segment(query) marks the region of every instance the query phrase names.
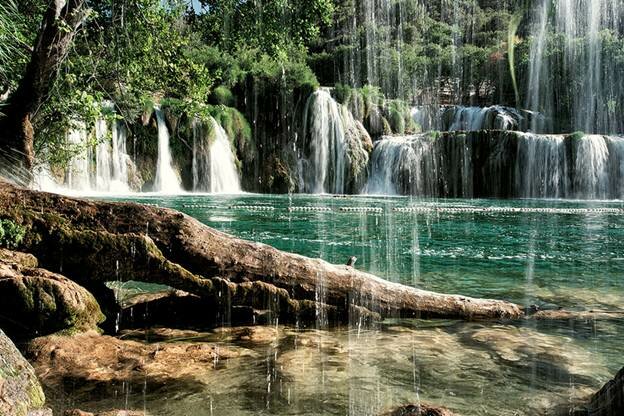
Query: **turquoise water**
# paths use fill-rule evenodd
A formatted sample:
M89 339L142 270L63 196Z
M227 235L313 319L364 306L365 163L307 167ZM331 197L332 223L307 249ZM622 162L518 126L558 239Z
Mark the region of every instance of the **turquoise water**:
M611 307L620 305L609 300L613 297L620 299L624 288L624 210L618 214L590 212L575 215L564 213L566 209L624 208L622 202L583 202L527 200L509 201L483 200L453 200L427 201L397 198L310 196L267 196L250 195L233 198L210 196L153 197L137 200L180 210L215 228L242 238L265 243L284 250L312 257L319 257L334 263L345 263L351 255L358 256L356 267L390 280L431 290L483 297L493 297L521 303L531 302L538 304L556 299L559 306ZM441 212L433 213L395 212L396 208L406 207L439 208L553 208L555 213L533 212ZM378 208L383 212L343 212L345 208ZM297 211L301 207L329 207L329 212ZM591 290L596 296L587 300L584 293L573 294L578 288ZM273 211L263 211L258 207L272 207Z
M281 327L271 343L250 344L218 333L204 334L198 340L251 350L253 355L232 361L204 380L199 392L172 389L166 401L150 390L124 399L132 405L163 415L250 415L254 414L303 415L325 414L374 415L390 407L421 400L447 406L463 415L522 415L553 414L552 409L562 405L565 413L578 401L595 391L624 365L624 327L619 321L541 322L529 321L511 324L434 321L385 322L378 327L309 331ZM597 309L624 313L624 211L598 212L598 208L623 209L622 202L585 202L529 200L505 201L483 200L417 200L406 198L241 195L236 197L187 195L174 197L146 196L134 200L178 209L213 227L246 239L262 242L285 250L344 264L350 256L358 256L356 267L387 279L431 290L507 300L544 308ZM427 212L399 212L411 206ZM300 207L317 207L325 211L307 211ZM369 212L346 211L358 208Z

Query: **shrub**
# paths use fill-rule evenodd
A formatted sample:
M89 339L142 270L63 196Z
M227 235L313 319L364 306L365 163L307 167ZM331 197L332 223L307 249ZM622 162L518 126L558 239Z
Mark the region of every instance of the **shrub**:
M0 220L0 247L13 248L17 248L24 238L26 233L26 229L22 225L18 224L11 220L7 219L2 219L4 220Z
M230 89L224 86L219 86L213 90L210 96L210 104L217 105L221 105L229 107L234 107L234 96Z

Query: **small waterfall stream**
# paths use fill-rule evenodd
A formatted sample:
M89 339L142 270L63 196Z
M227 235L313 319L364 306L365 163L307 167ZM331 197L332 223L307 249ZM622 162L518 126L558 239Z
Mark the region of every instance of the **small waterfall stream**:
M302 135L303 140L297 144L299 153L298 167L299 175L299 187L301 192L310 193L325 193L342 194L352 192L358 192L362 187L366 177L366 168L369 161L369 154L364 148L363 142L371 140L366 130L360 122L355 120L350 111L344 106L337 103L326 89L320 89L310 95L305 105Z
M386 137L376 143L372 157L371 171L366 190L372 194L402 194L430 197L570 198L581 199L624 199L624 138L611 136L591 135L584 136L540 135L530 133L476 132L459 135L450 132L435 138L431 133L402 137Z
M225 131L214 118L210 117L209 126L205 126L200 120L193 120L193 153L192 164L193 190L197 192L224 193L241 193L239 173L235 162L236 158L232 150L230 141Z
M340 194L344 193L344 176L346 152L345 145L345 129L341 116L339 106L333 99L328 91L320 89L309 97L304 110L304 123L303 130L305 137L304 151L308 157L300 159L300 174L304 192L311 193L333 193Z
M76 154L70 161L68 165L66 183L69 189L77 191L91 191L90 168L89 158L90 154L88 143L88 133L84 124L80 124L67 133L67 140Z
M111 122L104 119L98 119L95 124L95 146L92 145L93 136L83 123L79 123L67 133L67 141L76 155L69 161L64 185L56 185L56 188L66 188L71 191L86 192L128 193L130 190L128 174L128 165L132 163L130 157L126 151L126 130L124 125L116 121Z
M158 154L153 191L157 192L171 194L179 193L182 191L179 179L176 172L173 167L170 145L170 135L165 120L163 111L159 108L155 108L155 112L158 126Z

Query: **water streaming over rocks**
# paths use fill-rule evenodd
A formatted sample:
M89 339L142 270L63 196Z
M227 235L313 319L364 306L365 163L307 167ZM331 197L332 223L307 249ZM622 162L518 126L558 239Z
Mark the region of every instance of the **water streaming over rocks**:
M411 112L414 122L420 126L422 131L430 131L434 130L445 131L464 131L497 130L528 131L536 120L542 120L543 116L535 112L497 105L486 107L458 106L422 106L412 107Z
M128 193L130 190L128 170L133 164L126 150L126 129L122 122L100 119L95 122L95 129L92 133L84 123L77 123L67 134L67 141L75 155L69 161L64 180L57 180L51 173L48 167L40 167L35 181L42 190L59 190L64 189L74 192L93 192Z
M303 139L300 145L299 171L300 189L307 193L331 193L340 194L357 191L365 180L366 168L368 161L368 154L364 147L371 144L370 137L360 122L356 121L348 110L333 99L328 91L321 89L312 94L307 101L304 111L303 132Z
M159 108L155 108L155 112L158 125L158 156L153 190L156 192L167 193L178 193L182 191L179 178L173 166L170 145L170 136L165 119L163 111Z
M581 136L569 135L537 135L530 133L508 132L487 132L423 134L403 137L386 137L376 143L372 156L371 172L366 192L376 194L404 194L421 196L476 197L506 197L608 199L624 199L624 138L594 135Z
M197 119L193 121L193 152L192 163L193 191L198 191L214 193L237 193L241 191L239 175L235 162L236 158L232 150L230 141L225 131L211 116L207 124Z

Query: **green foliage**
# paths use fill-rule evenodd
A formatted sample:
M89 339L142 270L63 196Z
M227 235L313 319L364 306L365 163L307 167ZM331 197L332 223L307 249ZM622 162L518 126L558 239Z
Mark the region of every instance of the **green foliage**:
M410 107L407 103L401 100L391 100L387 105L386 111L389 116L389 122L393 133L401 135L416 133L419 129L417 125L413 120Z
M213 90L210 96L210 103L216 105L233 106L235 101L231 90L224 86L219 86Z
M11 249L17 248L24 238L26 233L26 229L22 225L18 224L13 221L9 219L2 219L0 222L0 247L5 247Z
M16 63L20 63L24 59L25 55L20 47L22 42L22 33L24 25L24 19L19 15L17 6L14 0L6 0L0 4L0 88L4 91L7 87L11 87L14 82L13 72L17 70Z
M348 104L353 94L354 89L350 86L343 84L339 83L334 86L333 92L333 96L335 100L341 104L346 105Z
M330 0L261 0L253 1L221 0L201 0L205 13L193 16L195 27L203 33L205 40L216 43L221 49L233 53L243 48L256 49L271 56L284 58L294 49L302 50L320 35L321 28L330 24L334 9L334 3Z

